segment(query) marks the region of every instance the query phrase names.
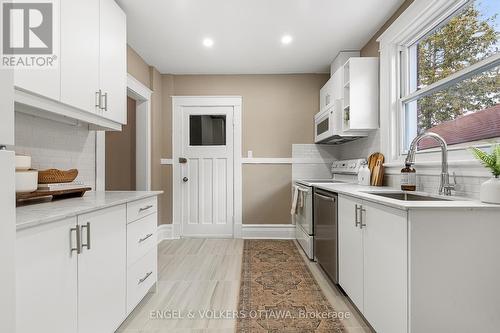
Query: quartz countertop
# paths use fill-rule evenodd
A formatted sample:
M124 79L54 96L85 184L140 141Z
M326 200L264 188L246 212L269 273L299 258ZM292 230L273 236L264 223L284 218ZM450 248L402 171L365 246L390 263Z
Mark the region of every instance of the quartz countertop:
M16 228L19 230L72 217L94 211L150 197L157 196L163 193L162 191L98 191L94 192L87 192L83 197L47 202L24 206L16 208Z
M426 196L449 199L445 201L404 201L380 196L376 196L369 193L386 192L391 193L404 191L389 187L364 186L350 183L317 183L311 182L312 186L329 191L358 198L364 200L398 209L408 210L411 209L439 209L454 208L477 209L500 209L500 205L483 203L478 200L452 196L441 196L417 191L408 193Z

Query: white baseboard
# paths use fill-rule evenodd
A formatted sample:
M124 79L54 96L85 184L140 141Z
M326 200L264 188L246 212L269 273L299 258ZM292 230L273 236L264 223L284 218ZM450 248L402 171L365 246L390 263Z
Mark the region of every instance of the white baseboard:
M289 224L268 224L242 224L242 237L240 238L247 239L295 239L295 225Z
M158 226L157 231L158 243L164 240L175 239L177 238L175 236L174 238L173 228L172 224L163 224Z
M251 239L295 239L295 225L289 224L243 224L237 226L234 238ZM158 226L157 230L158 242L165 240L175 239L179 239L180 230L176 230L181 226L174 224L163 224ZM202 235L198 236L202 238Z

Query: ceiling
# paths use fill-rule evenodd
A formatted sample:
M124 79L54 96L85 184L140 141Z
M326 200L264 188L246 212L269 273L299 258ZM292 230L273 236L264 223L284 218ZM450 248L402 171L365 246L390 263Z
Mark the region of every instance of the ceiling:
M404 0L198 0L118 0L119 5L126 11L128 24L128 42L144 59L147 63L157 68L161 73L182 74L249 74L294 73L321 73L329 71L329 65L339 51L360 49L396 10ZM293 37L293 41L287 45L281 44L281 37L287 34ZM211 38L215 43L209 48L203 45L204 38Z

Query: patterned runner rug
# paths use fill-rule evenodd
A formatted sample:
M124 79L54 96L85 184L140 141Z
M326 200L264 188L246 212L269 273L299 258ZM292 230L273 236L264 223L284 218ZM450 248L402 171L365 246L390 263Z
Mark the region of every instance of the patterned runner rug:
M293 241L267 240L245 240L244 247L242 273L239 300L239 314L237 326L237 332L257 333L262 332L285 332L296 333L323 332L344 332L344 328L337 313L325 297L302 258Z

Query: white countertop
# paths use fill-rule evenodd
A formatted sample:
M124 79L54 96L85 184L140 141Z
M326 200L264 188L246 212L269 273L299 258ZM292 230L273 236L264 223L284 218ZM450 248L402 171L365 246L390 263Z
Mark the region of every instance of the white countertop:
M450 196L440 196L422 192L408 192L408 193L434 197L452 199L444 201L406 201L373 195L366 192L403 192L395 188L387 187L363 186L361 185L345 183L318 183L310 182L311 186L333 192L350 196L399 209L407 210L412 209L435 209L458 208L463 208L468 209L475 208L500 209L500 205L483 203L477 200L466 198Z
M83 197L47 202L24 206L16 208L16 226L17 230L23 229L63 219L68 218L109 207L115 206L142 199L162 194L162 191L100 191L96 192L87 192Z

